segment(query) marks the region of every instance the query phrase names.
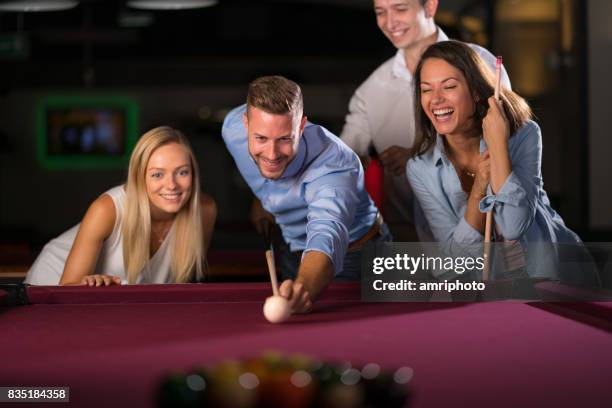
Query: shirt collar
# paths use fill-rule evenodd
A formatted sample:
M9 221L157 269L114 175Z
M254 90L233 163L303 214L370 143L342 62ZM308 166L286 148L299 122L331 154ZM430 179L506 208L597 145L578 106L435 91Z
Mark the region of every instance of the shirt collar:
M306 142L304 137L304 133L301 134L298 145L298 149L296 154L290 163L289 163L281 177L283 179L293 177L297 175L301 169L304 162L306 158L307 148Z
M449 161L445 153L444 141L441 135L437 133L436 137L436 141L433 147L433 160L435 165L437 166L443 163L448 166Z
M480 144L479 151L481 154L487 150L487 146L483 137L481 137L480 140Z
M440 27L436 26L437 28L437 34L438 34L436 42L448 41L449 39L449 38L443 31Z
M395 55L392 66L392 72L395 77L408 80L412 80L412 75L407 68L404 56L404 49L398 49ZM437 37L436 42L447 41L449 40L448 36L444 33L440 27L436 26L437 32Z
M439 134L437 134L436 139L435 145L433 147L433 163L437 166L443 163L447 166L451 164L450 161L445 153L445 149L443 137ZM484 138L480 138L479 152L482 154L487 148Z
M412 75L407 68L404 56L404 49L398 49L395 55L392 66L392 72L395 78L399 78L408 80L412 80Z

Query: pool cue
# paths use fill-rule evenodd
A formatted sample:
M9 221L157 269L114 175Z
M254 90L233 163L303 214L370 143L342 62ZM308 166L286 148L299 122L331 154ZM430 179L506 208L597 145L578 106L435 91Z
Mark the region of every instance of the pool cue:
M274 296L280 296L277 277L274 257L274 253L272 241L270 235L269 229L265 228L262 228L265 244L267 249L265 253L266 259Z
M489 280L490 262L489 256L490 254L490 243L491 235L492 219L493 207L486 214L485 230L484 245L484 260L483 277L483 281ZM496 100L499 100L500 84L501 75L502 57L498 55L496 59L495 80L495 87L494 96Z

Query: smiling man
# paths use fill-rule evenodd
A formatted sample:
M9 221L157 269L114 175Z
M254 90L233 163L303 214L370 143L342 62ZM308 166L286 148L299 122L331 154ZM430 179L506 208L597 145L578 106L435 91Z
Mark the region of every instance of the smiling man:
M265 210L274 216L289 250L274 247L282 264L280 269L285 280L280 287L281 295L289 299L294 311L299 312L309 311L313 303L333 278L343 280L360 279L360 250L368 241L388 239L388 232L364 187L363 170L357 156L334 135L322 127L308 122L303 113L303 100L300 86L280 75L257 78L249 86L246 104L232 110L225 119L222 131L223 138L242 175Z
M413 83L413 74L421 56L428 46L437 42L448 40L447 36L435 23L434 18L439 4L438 0L374 0L373 4L377 24L381 31L397 49L396 54L376 69L370 76L356 91L349 104L349 111L340 137L350 147L367 163L369 150L373 147L385 168L384 191L384 215L395 241L415 241L417 237L415 224L419 225L418 210L413 207L413 195L406 176L406 164L415 139ZM494 70L495 64L495 57L484 48L470 44L478 53ZM511 87L505 69L502 75L502 81L506 86ZM420 230L421 239L429 240L424 228Z

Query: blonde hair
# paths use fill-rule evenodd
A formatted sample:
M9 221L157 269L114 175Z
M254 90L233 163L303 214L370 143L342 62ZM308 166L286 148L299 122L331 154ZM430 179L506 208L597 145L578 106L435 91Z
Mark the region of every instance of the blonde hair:
M171 269L175 282L183 283L189 281L194 275L198 278L202 278L203 270L204 247L200 203L200 192L199 169L194 153L186 137L179 131L169 127L163 126L148 131L140 138L131 155L126 186L126 209L122 227L124 266L129 283L135 283L150 256L151 222L150 206L145 183L146 168L150 158L157 148L168 144L175 143L183 147L189 155L192 173L192 187L190 196L184 205L175 216L175 232L171 265Z

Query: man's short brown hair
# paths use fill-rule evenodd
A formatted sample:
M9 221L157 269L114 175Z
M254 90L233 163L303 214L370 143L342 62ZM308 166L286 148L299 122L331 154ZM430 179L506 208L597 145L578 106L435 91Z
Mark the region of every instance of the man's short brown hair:
M256 79L249 84L247 98L247 108L254 107L272 114L292 114L294 120L300 120L303 113L303 100L301 88L298 84L282 76L265 76Z

